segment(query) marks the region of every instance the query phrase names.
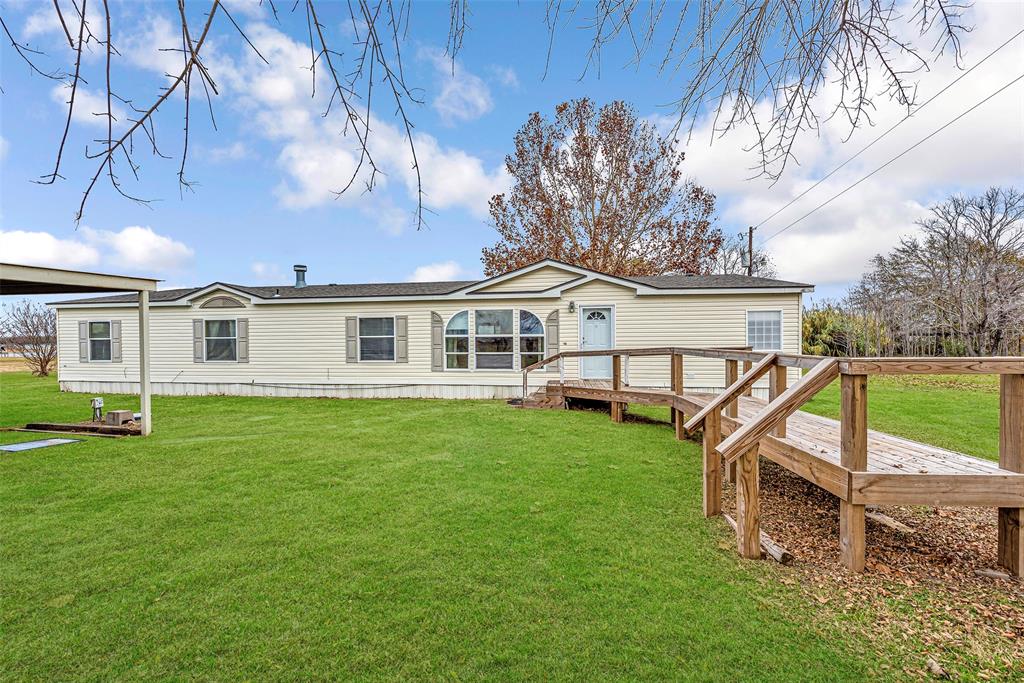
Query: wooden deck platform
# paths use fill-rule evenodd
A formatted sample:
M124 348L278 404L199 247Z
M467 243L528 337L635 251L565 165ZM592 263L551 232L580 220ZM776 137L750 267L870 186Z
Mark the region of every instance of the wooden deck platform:
M1001 469L998 463L874 430L867 430L867 467L864 471L851 472L842 465L842 430L840 421L798 410L788 417L785 436L766 437L761 454L845 500L861 504L983 505L1024 506L1024 474ZM669 406L686 415L696 414L715 398L715 394L687 392L677 396L667 389L628 387L615 391L608 380L569 380L548 382L546 396ZM769 403L765 399L742 395L737 401L736 417L722 416L722 437L727 436L749 421Z
M559 352L523 370L524 407L565 407L570 399L609 401L612 421L622 422L629 403L669 406L677 440L700 429L703 443L703 511L706 517L721 515L722 479L735 482L737 546L741 557L760 558L759 460L767 458L838 497L842 562L853 571L865 570L865 511L868 504L998 507L998 563L1016 575L1024 574L1024 358L944 359L916 358L831 358L746 349L673 347L646 348ZM876 374L952 373L996 374L1000 376L999 463L867 428L868 378ZM724 391L717 395L686 390L683 369L686 355L724 360ZM629 387L629 358L659 356L671 357L668 389ZM567 379L562 359L607 355L612 359L611 381ZM840 382L840 420L805 413L799 408L830 384ZM558 362L559 377L528 397L528 372ZM768 380L768 401L753 397L750 392L758 380ZM791 386L787 386L790 368L800 368L800 378Z

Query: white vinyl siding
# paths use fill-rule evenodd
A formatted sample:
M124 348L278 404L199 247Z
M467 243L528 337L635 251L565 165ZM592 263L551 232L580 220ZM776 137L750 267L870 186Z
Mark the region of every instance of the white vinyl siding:
M471 371L431 372L431 314L438 313L446 327L455 315L467 310L470 336L474 334L474 310L527 310L544 322L553 311L559 310L559 344L551 340L549 352L578 349L580 306L615 305L615 342L618 347L746 345L747 310L782 310L783 351L799 352L800 294L761 293L639 296L630 288L595 281L567 290L561 298L514 298L497 301L486 297L452 300L247 304L245 314L249 321L249 363L194 363L192 341L192 319L216 317L190 306L151 308L152 375L157 393L241 393L261 395L413 396L466 397L517 396L523 377L516 371L476 368ZM59 378L63 386L89 391L114 390L115 385L131 391L129 383L138 381L138 353L125 353L122 364L79 362L78 325L79 321L120 320L123 349L138 347L138 313L133 307L58 309ZM382 316L408 316L408 362L346 363L345 318ZM724 366L720 360L687 357L684 362L686 387L716 388L724 385ZM668 357L630 359L630 384L636 386L667 386L669 379ZM540 386L552 379L550 372L531 372L530 386ZM577 359L565 359L565 377L577 377ZM567 310L570 300L577 304L574 313ZM522 363L523 348L513 350ZM789 382L795 382L798 371L793 370Z
M532 292L543 291L580 277L578 274L553 266L545 266L535 270L483 288L478 291L491 293L500 292Z

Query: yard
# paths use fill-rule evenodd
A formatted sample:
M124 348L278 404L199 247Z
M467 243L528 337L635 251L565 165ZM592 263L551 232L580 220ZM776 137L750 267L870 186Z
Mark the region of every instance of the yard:
M830 607L810 599L773 564L740 561L725 523L701 518L699 444L675 441L663 424L614 425L600 412L515 410L499 402L463 401L264 399L221 397L156 397L154 437L101 440L0 456L0 582L3 598L0 670L7 679L211 678L432 679L665 679L862 680L869 675L898 676L905 668L901 650L884 638L870 644L845 626L872 618L861 611L837 618ZM87 395L57 393L55 380L8 372L0 377L0 426L21 425L33 419L80 420L88 416ZM910 388L927 396L936 443L993 456L998 395L978 386L979 432L957 430L941 418L964 408L964 388L937 386ZM886 418L886 394L908 390L882 384L874 395L873 425ZM107 409L137 406L137 398L106 396ZM7 432L0 441L26 440L33 435ZM831 406L826 395L815 409L827 414Z

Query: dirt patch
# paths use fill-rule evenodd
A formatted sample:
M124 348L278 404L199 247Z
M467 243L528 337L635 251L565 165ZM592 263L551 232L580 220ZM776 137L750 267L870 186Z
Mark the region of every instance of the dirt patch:
M838 498L762 458L761 471L762 530L795 555L795 563L780 571L784 583L796 584L847 630L853 628L872 643L884 638L887 650L896 649L906 655L897 674L927 679L943 671L956 680L1020 680L1024 673L1024 582L1017 578L996 579L978 575L975 570L997 570L996 510L992 508L940 508L909 506L880 506L876 510L913 529L907 534L867 519L867 571L861 575L848 572L840 563L839 547ZM722 502L726 512L734 515L735 489L727 483Z

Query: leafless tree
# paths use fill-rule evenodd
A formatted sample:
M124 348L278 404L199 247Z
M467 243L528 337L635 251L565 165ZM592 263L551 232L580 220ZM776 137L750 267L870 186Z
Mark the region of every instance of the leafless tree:
M204 61L205 49L216 27L232 32L262 60L266 61L221 0L202 2L202 11L187 9L185 0L176 0L180 45L157 47L181 55L181 67L156 84L151 100L142 102L123 97L111 79L113 62L121 55L115 46L116 26L107 0L90 0L102 3L98 28L88 0L53 0L53 10L64 31L70 50L68 67L50 71L41 65L47 55L18 40L2 16L0 24L12 49L37 75L68 84L66 116L51 170L37 181L47 185L64 178L62 171L79 89L85 81L83 52L97 45L103 52L102 78L105 92L106 110L97 114L106 120L106 136L94 142L99 148L86 149L85 155L94 165L74 219L80 221L97 183L105 176L120 195L144 205L150 201L128 193L122 181L124 170L138 181L141 165L135 160L140 148L160 158L171 158L158 143L156 122L158 113L176 92L182 96L183 113L180 161L177 176L182 191L194 187L186 176L193 109L191 100L196 88L201 89L214 128L213 99L220 92L215 75ZM338 112L340 133L353 136L359 155L355 169L346 177L336 179L338 196L360 184L368 191L373 189L381 173L370 144L373 114L378 106L375 87L382 87L403 129L416 178L417 196L416 222L423 223L424 195L408 103L419 101L406 81L402 65L402 51L411 11L410 0L350 0L345 10L351 28L353 52L343 57L337 39L319 13L334 4L323 0L294 0L288 14L303 22L310 52L311 91L314 95L326 83L329 93L322 116ZM465 23L455 23L458 0L452 0L453 34L458 39L449 46L453 56L460 46ZM130 109L125 121L116 120L115 102ZM283 19L274 0L265 0L277 21Z
M879 99L892 99L909 108L914 104L916 73L946 51L959 62L965 5L959 0L915 0L912 11L904 15L897 0L739 0L735 2L647 0L599 0L596 4L548 0L549 61L557 33L568 25L581 25L592 32L592 44L584 60L584 70L601 68L603 50L614 42L627 41L638 68L652 54L662 74L687 73L675 99L679 125L693 122L708 106L716 112L715 130L719 135L744 123L755 127L760 171L776 178L792 158L794 141L829 117L841 116L851 130L870 121L870 113ZM181 66L153 83L148 99L128 98L113 81L117 38L127 33L112 15L108 0L52 0L53 11L69 47L66 53L46 55L18 38L2 15L0 21L10 49L39 76L68 84L67 109L51 169L37 181L51 184L63 178L71 121L80 103L79 87L87 80L104 83L106 132L84 152L93 165L75 216L80 221L96 186L104 177L115 191L137 203L149 201L130 192L123 179L140 178L140 152L171 159L157 135L157 115L176 93L184 103L177 177L181 191L194 187L186 175L195 91L200 92L215 128L213 98L219 94L218 77L205 61L212 34L224 45L233 37L264 59L222 0L177 0L178 45L157 47L181 55ZM412 107L420 101L406 79L403 58L412 7L412 0L350 0L345 5L324 0L292 0L279 10L275 0L264 1L277 22L298 21L308 44L312 91L325 84L330 93L323 115L334 115L340 133L351 137L359 155L355 169L345 177L334 178L338 196L357 187L372 191L381 173L370 142L382 106L401 123L416 179L416 223L422 225L426 201L413 131ZM454 64L469 29L469 0L451 0L447 51ZM97 74L86 74L92 60L83 60L83 51L97 47L104 53ZM339 37L338 10L345 15L353 38ZM839 84L839 96L833 101L819 96L829 83ZM130 111L124 120L117 120L115 112L123 106Z
M724 241L717 255L713 272L727 274L739 274L744 275L748 273L747 264L748 237L746 233L738 233ZM753 267L751 272L752 276L772 278L777 276L775 265L770 255L765 251L756 247L753 251Z
M594 5L564 0L548 0L547 21L553 44L557 30L577 19L592 36L585 69L601 70L603 50L614 42L627 42L637 68L651 55L665 74L680 72L687 74L676 101L677 126L690 125L708 108L715 112L713 128L717 136L748 123L756 132L760 172L776 179L793 158L794 143L804 133L816 130L821 122L839 116L851 131L869 122L877 100L892 99L910 110L916 99L916 75L946 51L960 64L962 35L971 29L961 21L969 0L755 0L714 1L704 0L600 0ZM830 83L839 87L836 97L818 97Z
M6 306L3 317L0 321L0 341L6 349L24 358L34 375L47 377L57 357L56 330L56 313L45 305L24 300L18 303Z
M992 188L979 196L954 196L932 208L930 217L919 221L920 234L904 237L891 253L874 257L872 267L850 293L849 302L862 316L874 320L872 345L882 353L941 353L970 356L1021 353L1024 336L1024 193L1015 188Z

